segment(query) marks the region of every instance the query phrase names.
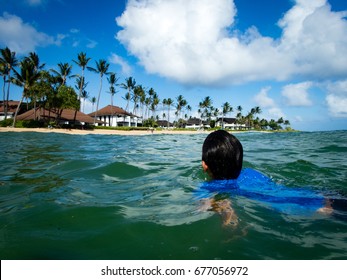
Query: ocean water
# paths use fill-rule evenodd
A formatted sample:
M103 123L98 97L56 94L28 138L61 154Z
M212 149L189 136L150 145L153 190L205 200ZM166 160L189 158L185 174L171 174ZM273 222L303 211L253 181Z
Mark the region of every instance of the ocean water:
M223 227L220 215L200 210L200 203L193 193L206 178L201 169L201 146L207 134L176 135L117 136L113 135L78 135L0 132L0 259L172 259L347 259L347 218L342 211L339 216L320 215L298 216L283 214L259 202L243 197L232 197L232 203L240 221L236 229ZM347 197L347 131L325 132L271 133L249 133L237 134L244 147L244 166L256 169L270 177L277 183L291 187L300 187L324 193L329 197Z

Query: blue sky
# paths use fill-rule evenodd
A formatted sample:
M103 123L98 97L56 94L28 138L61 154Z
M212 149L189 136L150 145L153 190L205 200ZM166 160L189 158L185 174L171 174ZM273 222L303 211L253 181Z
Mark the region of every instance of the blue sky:
M95 67L95 60L106 59L111 65L109 70L117 73L120 83L131 75L140 84L147 88L153 87L161 100L169 97L173 99L182 94L193 109L190 115L196 115L198 103L206 96L210 96L215 107L220 107L226 100L235 108L241 104L244 114L253 107L260 106L263 112L260 117L277 119L281 117L289 120L293 128L301 130L322 130L347 129L347 2L343 0L283 0L279 1L265 0L165 0L105 0L101 1L63 0L0 0L0 48L8 46L21 57L32 51L36 51L47 69L56 69L59 62L74 64L73 72L77 74L81 71L72 61L82 51L92 58L89 66ZM97 96L99 85L99 76L88 72L86 78L89 83L87 89L91 96ZM107 82L105 78L99 108L110 104ZM114 101L116 105L125 108L125 90L119 89ZM21 89L13 87L10 99L20 99ZM85 112L91 112L91 104L86 102ZM72 78L69 83L74 84Z

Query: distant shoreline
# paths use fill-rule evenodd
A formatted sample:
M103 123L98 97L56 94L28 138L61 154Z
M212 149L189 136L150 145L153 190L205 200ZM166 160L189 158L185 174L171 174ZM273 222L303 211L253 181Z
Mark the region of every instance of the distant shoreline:
M167 134L208 134L210 131L198 131L186 130L188 131L180 130L153 130L147 129L149 130L128 130L106 129L83 130L79 129L62 129L64 128L59 129L55 128L51 129L47 128L20 128L4 127L0 127L0 132L28 132L51 133L60 133L76 135L86 135L90 134L97 135L125 135L134 136L138 135Z
M100 129L88 130L55 128L51 129L47 128L20 128L4 127L0 127L0 132L28 132L51 133L60 133L76 135L86 135L90 134L97 135L125 135L134 136L149 135L156 134L154 135L175 134L173 135L186 134L190 135L199 134L208 134L212 131L204 130L206 131L200 130L170 130L160 129L158 130L154 129L153 132L150 129L146 130L128 130L106 129ZM251 132L253 131L231 131L231 133L242 133ZM272 133L265 131L258 131L261 133Z
M153 132L150 129L146 130L128 130L106 129L100 129L88 130L76 129L54 128L22 128L4 127L0 127L0 132L29 132L52 133L60 133L76 135L86 135L90 134L99 135L122 135L135 136L154 135L152 134L159 135L175 135L184 134L188 135L201 134L208 134L212 132L208 130L175 130L157 129L159 130L154 129ZM274 133L271 131L254 131L250 130L244 131L231 130L230 133L234 134L241 133L255 132L262 133Z

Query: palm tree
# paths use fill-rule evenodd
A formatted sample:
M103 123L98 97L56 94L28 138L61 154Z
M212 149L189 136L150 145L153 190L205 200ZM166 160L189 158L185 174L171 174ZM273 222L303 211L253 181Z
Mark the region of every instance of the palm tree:
M146 106L145 115L146 119L150 118L149 117L149 107L151 103L151 97L146 97L144 102L145 108Z
M28 58L30 62L34 65L34 70L40 72L42 71L45 65L46 64L41 64L40 61L39 56L34 52L30 52ZM32 92L30 98L31 96L32 101L34 101L34 116L36 120L36 104L37 98L41 98L39 96L35 96L35 92Z
M12 126L15 127L16 118L20 107L25 95L26 97L34 85L36 81L40 78L40 72L35 69L35 67L33 63L27 58L24 59L24 60L20 62L20 73L13 69L15 75L13 79L12 77L12 82L18 86L23 88L22 98L21 99L17 107L14 117Z
M220 115L220 112L218 108L211 107L210 109L211 111L211 115L216 119L214 120L210 120L210 125L212 128L215 127L216 121L217 120L219 115Z
M141 95L142 97L145 93L145 91L143 87L141 86L143 85L137 85L139 86L135 86L135 88L133 90L133 96L132 98L134 103L133 114L136 114L136 109L138 108L138 104L141 99Z
M59 71L52 69L51 70L56 76L56 77L60 84L60 86L65 85L66 83L67 78L70 78L71 76L72 69L72 65L69 65L69 63L59 63L58 65Z
M130 100L131 102L131 96L130 92L126 92L126 93L123 99L125 99L127 103L125 111L128 111Z
M140 90L140 101L141 107L142 117L142 121L144 117L144 107L146 100L146 92L144 88L141 92Z
M176 113L175 113L178 117L179 118L181 117L181 113L184 108L187 104L187 102L182 95L180 95L175 99L177 100L176 107Z
M190 113L192 111L192 107L189 105L188 104L186 108L188 113ZM188 120L188 117L187 118Z
M5 49L1 49L0 65L1 64L2 65L1 69L2 75L4 75L3 99L4 103L4 118L7 119L8 108L8 104L10 92L11 76L11 71L15 69L13 68L18 65L18 61L16 58L16 53L11 51L7 46ZM9 82L8 83L7 90L7 94L5 94L5 81Z
M210 108L212 105L212 101L210 97L208 96L206 97L205 97L201 104L203 109L208 108Z
M250 112L249 112L245 118L246 118L248 129L251 127L252 127L253 123L254 112L254 108L252 108Z
M87 83L85 83L84 71L87 66L87 65L90 60L90 58L87 58L87 57L86 53L82 52L81 51L78 55L77 60L78 61L74 60L72 61L77 64L81 69L82 70L81 75L78 75L79 77L78 83L79 82L77 89L78 89L78 99L80 102L80 100L82 96L82 92L85 91L85 90ZM77 113L77 109L75 112L74 122L75 121Z
M263 129L267 129L267 128L269 124L267 120L265 119L261 119L259 124L262 130Z
M145 98L146 113L145 114L147 119L149 119L149 111L152 109L150 108L153 100L153 96L156 94L155 90L151 87L148 91L148 97Z
M129 109L129 103L131 99L131 94L135 87L136 83L135 79L131 78L133 77L127 77L129 78L125 79L125 83L123 83L120 85L122 88L127 90L127 92L125 96L125 98L127 101L126 111L130 110Z
M262 112L261 108L258 106L254 108L254 113L257 114L261 114Z
M36 71L41 71L45 66L45 64L40 64L40 60L38 55L34 52L30 52L28 57L31 62L34 66Z
M118 80L117 76L116 78L116 73L111 73L109 78L107 78L108 81L110 86L109 88L109 92L111 95L111 114L112 118L111 121L110 126L112 126L113 118L113 98L116 93L116 91L115 87Z
M0 61L0 74L3 78L3 90L2 88L3 94L3 98L4 110L6 107L6 113L7 111L7 106L5 106L6 102L6 95L5 88L6 84L7 70L6 65ZM7 118L7 114L5 114L5 119Z
M282 125L284 123L284 121L283 117L281 117L277 120L278 128L278 129L282 129L281 123Z
M75 82L76 82L75 88L79 91L81 88L83 92L84 89L85 90L88 84L87 82L86 84L84 77L81 77L79 76L77 77Z
M97 104L95 113L94 118L94 125L95 125L97 113L99 105L100 96L101 94L103 77L104 75L108 75L108 72L107 72L110 65L110 64L106 62L106 60L99 59L101 60L97 61L96 62L96 68L88 67L87 68L87 69L100 75L100 87L97 100Z
M279 128L279 124L273 119L272 119L268 122L268 126L273 130L278 130Z
M150 108L152 112L152 116L154 119L155 115L156 109L158 105L160 102L160 100L157 94L158 93L154 93L153 97L152 98L152 102L150 106L151 106Z
M80 100L82 93L85 89L84 82L85 84L84 73L85 69L87 66L87 65L91 58L88 58L86 54L87 53L81 52L78 54L77 61L75 60L72 61L77 64L80 67L82 71L80 77L80 83L78 89L79 90L78 99Z
M202 102L199 103L199 107L201 110L201 118L208 118L210 114L209 112L209 108L210 109L212 105L212 101L210 97L208 96L204 98Z
M83 90L81 96L82 99L83 97L83 107L82 112L84 113L85 102L87 98L88 100L89 94L86 90Z
M169 99L164 99L163 102L164 105L168 106L167 121L167 128L169 128L170 120L169 122L170 118L170 108L174 102L171 98L167 98Z
M95 96L93 97L92 97L90 101L92 104L92 111L94 111L94 106L96 102L96 100L97 100Z
M229 113L233 111L233 109L229 103L227 102L225 102L222 106L222 129L224 129L224 117Z
M243 108L239 105L238 107L237 105L237 112L236 119L238 124L241 124L243 119L242 112Z

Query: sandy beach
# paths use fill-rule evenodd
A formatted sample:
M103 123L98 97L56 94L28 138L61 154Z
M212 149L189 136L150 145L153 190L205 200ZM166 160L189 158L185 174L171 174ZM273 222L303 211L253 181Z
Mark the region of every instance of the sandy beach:
M29 132L52 133L62 133L69 134L84 135L91 134L114 135L140 135L163 134L208 134L210 131L198 131L186 130L188 131L180 130L153 130L153 132L150 130L128 130L130 131L123 130L98 129L92 130L69 129L65 129L33 128L20 128L4 127L0 127L0 132Z

